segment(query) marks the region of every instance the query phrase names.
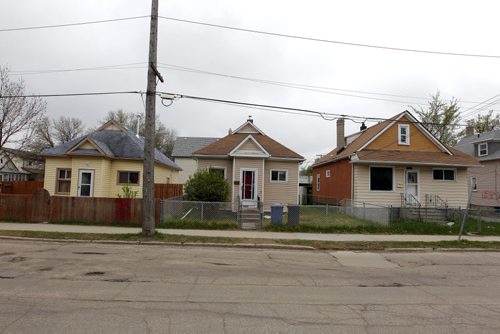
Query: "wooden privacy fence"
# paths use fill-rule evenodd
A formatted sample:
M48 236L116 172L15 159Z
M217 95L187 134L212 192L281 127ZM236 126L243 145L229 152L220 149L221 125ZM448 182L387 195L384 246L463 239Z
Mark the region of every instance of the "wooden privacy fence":
M181 184L155 184L155 193L154 197L156 198L163 199L179 197L183 196L183 185Z
M71 222L124 223L141 223L143 218L143 199L109 198L69 197L50 196L45 189L40 189L31 195L0 194L0 219L31 222L42 222L46 221L55 222ZM155 220L158 225L160 219L160 199L155 199Z
M43 181L5 181L0 183L0 192L4 194L32 194L38 189L43 189L44 185Z

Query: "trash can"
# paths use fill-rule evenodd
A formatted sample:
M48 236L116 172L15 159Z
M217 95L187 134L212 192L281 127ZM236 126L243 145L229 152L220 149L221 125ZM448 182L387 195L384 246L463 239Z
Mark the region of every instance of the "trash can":
M276 225L280 225L282 224L283 210L283 205L279 203L275 203L271 205L271 224Z
M288 217L287 224L290 225L298 225L299 223L299 213L300 207L299 205L295 205L289 204L288 206L287 204L288 212Z

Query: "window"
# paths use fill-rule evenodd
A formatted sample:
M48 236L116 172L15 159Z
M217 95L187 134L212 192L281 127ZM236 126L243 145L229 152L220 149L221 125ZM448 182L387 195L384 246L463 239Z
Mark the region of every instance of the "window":
M370 167L370 190L375 191L393 191L393 167Z
M409 145L410 143L410 137L409 139L410 134L410 130L409 125L403 124L399 124L399 131L398 144L403 145Z
M226 168L224 167L212 167L212 166L208 169L210 173L217 173L221 175L225 180L226 176Z
M57 171L56 188L56 193L61 194L68 194L70 193L71 185L71 169L58 169Z
M471 187L472 191L478 191L477 182L477 178L475 177L471 177Z
M478 156L484 156L488 155L488 144L486 143L480 143L482 144L478 144Z
M320 174L317 174L316 181L316 190L319 191L320 191Z
M118 174L118 184L133 184L138 185L139 183L139 172L135 171L119 171Z
M271 170L271 181L274 182L287 182L287 171L285 170Z
M331 177L331 172L329 168L328 171L327 169L325 174L327 178Z
M451 169L434 169L433 172L433 180L442 181L454 181L455 179L455 170Z

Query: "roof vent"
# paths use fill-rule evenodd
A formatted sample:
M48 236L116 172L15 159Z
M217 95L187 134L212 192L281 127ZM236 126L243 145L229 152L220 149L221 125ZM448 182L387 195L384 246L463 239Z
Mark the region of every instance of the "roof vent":
M366 127L365 123L364 121L360 127L360 131L363 131L367 129L367 125Z
M253 123L253 120L251 115L249 115L249 119L248 117L247 122Z

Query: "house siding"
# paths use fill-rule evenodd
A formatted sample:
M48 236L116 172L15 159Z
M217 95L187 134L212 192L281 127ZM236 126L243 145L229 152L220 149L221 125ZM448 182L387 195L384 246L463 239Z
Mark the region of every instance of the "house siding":
M179 172L178 181L184 185L189 178L191 176L196 172L197 168L197 162L195 159L191 158L175 158L175 163L183 170Z
M211 167L225 167L226 169L226 178L230 184L232 179L233 165L232 160L224 159L198 159L198 170L205 170L210 168Z
M262 151L255 143L255 142L250 139L249 138L238 150L238 152L247 151L253 152L258 151Z
M345 199L351 199L352 191L351 183L352 177L352 165L347 158L346 159L313 168L312 177L313 175L313 202L335 204ZM320 191L317 190L317 174L320 174ZM326 177L327 170L330 170L330 177Z
M466 207L468 197L467 188L467 173L465 168L456 169L456 179L453 181L437 181L433 180L433 167L399 166L382 165L385 167L394 167L393 191L370 191L370 186L369 165L353 164L353 171L354 175L353 201L360 203L366 203L384 206L388 206L401 207L401 195L405 190L405 171L411 167L411 171L419 171L419 194L418 199L423 206L425 206L425 194L433 195L437 195L447 202L448 206L453 208ZM435 168L439 169L443 167L436 166Z
M294 162L288 162L266 161L265 164L264 185L265 189L264 196L264 209L269 210L272 203L278 202L284 204L298 204L298 172L300 163ZM287 170L287 182L271 182L271 170Z
M476 177L477 181L477 191L473 191L471 197L471 204L477 206L496 207L500 207L500 162L497 160L493 161L480 161L484 167L470 168L468 171L468 179L470 183L471 177Z
M399 122L388 128L383 134L382 134L366 147L366 149L375 150L381 149L386 150L411 151L428 152L442 152L433 141L432 141L412 123L403 123L409 125L410 129L410 145L402 145L398 144L398 139L399 133L398 126ZM410 122L407 117L402 117L400 122Z

